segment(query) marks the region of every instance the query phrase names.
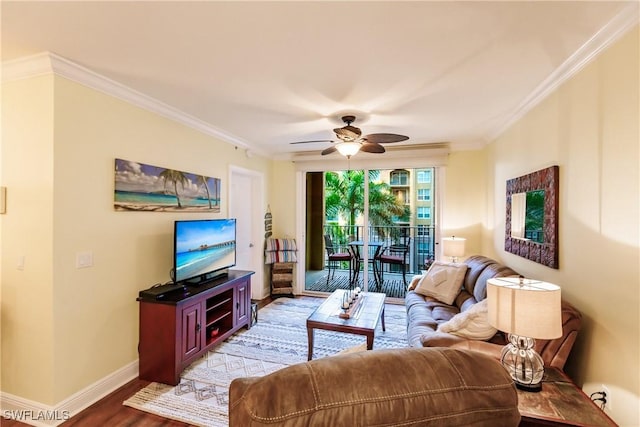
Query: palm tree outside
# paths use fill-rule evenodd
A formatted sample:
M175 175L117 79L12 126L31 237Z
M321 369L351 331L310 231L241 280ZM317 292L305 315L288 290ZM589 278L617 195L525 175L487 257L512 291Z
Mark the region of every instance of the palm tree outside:
M333 225L332 234L344 242L349 238L357 233L357 220L364 212L364 170L332 172L325 172L325 205L327 225ZM410 208L394 196L389 185L384 182L379 182L380 170L369 170L369 222L371 226L377 227L382 238L388 231L390 226L395 225L398 219L408 219L410 215ZM340 218L346 221L346 227L340 226L338 222Z

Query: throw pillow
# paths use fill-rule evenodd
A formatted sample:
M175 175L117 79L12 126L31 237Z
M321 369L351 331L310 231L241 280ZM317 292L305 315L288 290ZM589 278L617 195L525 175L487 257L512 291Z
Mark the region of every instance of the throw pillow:
M435 261L431 266L427 272L419 282L415 290L417 293L435 298L443 303L451 305L459 293L468 267L466 264L448 263Z
M446 322L440 324L437 329L439 331L453 334L465 338L475 340L487 340L493 337L496 333L497 329L490 325L488 319L488 314L487 299L475 304L467 310L456 315Z

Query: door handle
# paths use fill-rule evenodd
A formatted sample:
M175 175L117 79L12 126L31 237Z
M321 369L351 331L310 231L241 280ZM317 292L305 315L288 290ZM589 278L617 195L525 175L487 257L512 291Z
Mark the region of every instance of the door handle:
M254 247L254 245L255 244L251 243L249 245L250 248Z

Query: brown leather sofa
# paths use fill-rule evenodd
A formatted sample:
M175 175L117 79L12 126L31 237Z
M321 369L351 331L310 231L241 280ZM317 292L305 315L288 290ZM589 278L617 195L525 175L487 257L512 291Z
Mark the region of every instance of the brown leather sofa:
M471 351L446 348L406 348L389 350L377 350L334 356L293 365L263 377L239 378L232 381L229 392L229 421L231 427L276 426L292 427L305 426L468 426L483 427L517 426L520 420L514 384L504 368L494 358Z
M408 325L407 329L409 344L414 347L451 347L461 349L469 349L485 353L499 360L503 346L507 344L506 335L499 331L487 341L472 340L449 333L437 331L438 325L449 320L458 313L466 311L478 302L486 298L487 279L496 277L517 276L515 271L487 257L476 255L468 258L464 261L468 268L463 282L462 289L451 306L430 297L426 297L411 290L407 292L405 299ZM562 300L563 336L552 340L536 340L535 348L544 360L545 365L563 369L575 340L581 324L581 314L567 302Z

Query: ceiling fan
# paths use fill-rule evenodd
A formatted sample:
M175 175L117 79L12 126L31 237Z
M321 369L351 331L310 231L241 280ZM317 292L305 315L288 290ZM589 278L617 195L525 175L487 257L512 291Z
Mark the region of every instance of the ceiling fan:
M342 121L347 125L333 130L339 140L320 140L293 142L290 144L302 144L307 143L330 142L334 144L321 152L323 156L337 151L348 158L354 155L359 151L373 153L384 153L386 150L381 144L398 142L408 140L408 136L386 133L375 133L362 136L361 130L350 124L355 121L356 117L352 115L342 116Z

